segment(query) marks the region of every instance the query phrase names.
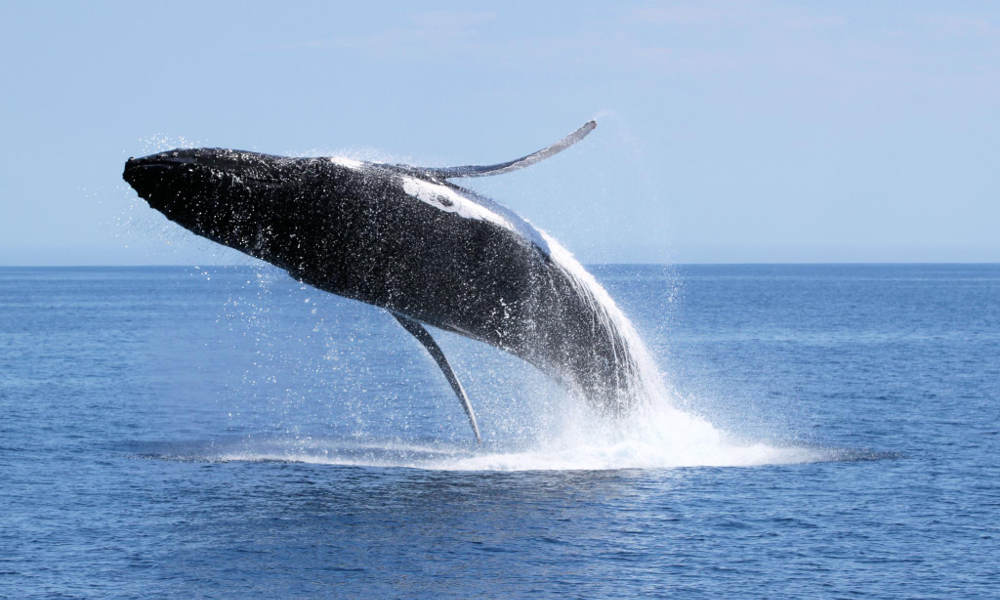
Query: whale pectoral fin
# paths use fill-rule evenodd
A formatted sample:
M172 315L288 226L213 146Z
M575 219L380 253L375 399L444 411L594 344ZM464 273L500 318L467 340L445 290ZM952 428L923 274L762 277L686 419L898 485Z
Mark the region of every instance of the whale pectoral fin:
M396 313L391 313L401 325L423 345L436 362L459 399L472 427L477 443L481 442L480 433L471 404L463 388L439 346L425 328L416 321Z
M596 127L596 122L591 120L575 131L551 146L522 157L506 162L487 166L473 165L439 168L429 168L424 170L430 175L440 179L459 177L476 177L498 175L530 166L562 151L581 140Z

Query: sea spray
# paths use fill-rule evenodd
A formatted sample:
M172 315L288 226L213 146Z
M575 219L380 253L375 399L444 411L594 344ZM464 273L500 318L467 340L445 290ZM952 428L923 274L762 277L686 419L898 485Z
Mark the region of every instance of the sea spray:
M232 332L249 345L254 357L242 381L249 396L235 404L254 404L271 426L255 419L253 436L216 441L200 450L185 449L185 457L205 460L278 461L340 465L474 471L651 469L702 466L742 466L804 462L827 459L829 452L735 440L704 417L680 409L685 404L661 374L651 354L630 321L599 282L551 236L547 236L554 259L600 307L598 312L620 332L635 368L628 370L635 378L629 388L637 393L628 412L612 417L517 359L457 335L438 331L443 348L456 356L482 415L486 440L482 448L467 444L459 419L450 419L456 435L414 439L408 430L424 428L415 423L417 406L432 406L431 420L447 420L453 404L435 390L436 373L429 373L429 388L412 378L405 396L389 398L372 357L381 353L372 346L395 330L389 322L375 329L355 322L359 319L382 322L385 315L359 304L323 294L288 279L271 267L244 268L242 291L221 307ZM283 382L271 384L268 375L286 373L294 362L303 377L290 391ZM405 344L402 354L415 360L410 368L433 368L417 349ZM318 344L339 361L302 355L303 344ZM345 418L357 426L330 436L328 421ZM346 330L338 323L344 320L353 324ZM237 415L234 426L247 420ZM393 377L407 379L404 370ZM491 373L499 364L501 373Z
M287 428L284 434L260 436L216 444L199 458L213 460L285 461L337 465L411 468L452 471L502 471L647 469L704 466L744 466L794 463L830 459L828 452L813 449L775 446L758 442L736 441L702 417L680 409L677 395L668 386L636 330L597 280L551 238L554 255L602 305L602 312L621 331L636 365L634 388L639 395L628 413L613 417L542 377L502 378L481 372L478 387L505 385L498 397L518 397L519 410L508 410L496 400L484 403L488 438L481 448L454 441L409 438L403 429L410 420L406 405L380 403L378 415L358 404L346 411L363 421L372 418L394 422L381 433L370 429L358 437L324 436L311 427ZM336 317L322 309L314 313L303 297L311 290L289 286L287 294L262 293L261 289L283 284L284 278L258 277L246 285L251 302L243 306L248 327L257 328L261 303L269 304L287 296L290 304L311 315L312 320ZM484 347L454 334L441 334L443 346L455 351L472 350L471 364L482 366L498 358ZM362 379L379 377L354 358L341 368L367 371L353 374ZM375 340L359 345L345 339L327 341L335 347L348 343L347 353L354 356ZM275 406L278 420L297 422L296 415L284 413L288 406ZM339 395L356 403L369 403L377 399L350 394ZM344 302L333 299L322 308L342 312ZM510 356L503 364L517 368L518 361ZM267 339L254 336L255 344L270 343ZM321 388L313 388L309 394L323 393ZM359 306L355 310L378 315ZM320 380L332 377L317 373ZM316 407L312 414L322 419ZM519 378L528 382L518 387Z
M590 301L595 315L602 320L601 324L609 330L618 333L617 340L621 340L623 347L616 347L615 358L619 363L620 371L628 380L618 387L629 397L615 398L613 403L626 410L637 404L647 404L657 398L665 398L666 394L654 360L632 324L603 287L575 258L569 251L550 235L543 231L539 230L549 247L550 255L555 264L566 273L582 296Z
M465 468L490 470L656 468L680 466L736 466L816 460L819 456L816 451L793 448L780 448L761 443L737 443L704 418L676 407L677 394L667 387L654 359L636 329L603 286L551 235L539 230L548 245L552 259L570 278L581 293L593 303L594 313L604 321L602 325L619 334L624 344L615 358L621 362L621 370L630 380L621 388L632 397L615 399L616 404L627 409L613 417L577 398L558 403L559 417L548 421L550 428L537 439L536 447L512 453L487 454L436 464L441 468Z

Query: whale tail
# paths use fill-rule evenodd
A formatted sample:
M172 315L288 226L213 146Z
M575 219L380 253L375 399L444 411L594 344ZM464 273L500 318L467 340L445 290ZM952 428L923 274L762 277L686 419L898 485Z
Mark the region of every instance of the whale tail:
M492 165L472 165L438 168L425 168L420 170L430 176L439 179L444 179L462 177L479 177L503 174L530 166L537 163L562 151L578 142L588 135L596 126L596 121L591 120L572 133L552 145L522 157L509 161Z

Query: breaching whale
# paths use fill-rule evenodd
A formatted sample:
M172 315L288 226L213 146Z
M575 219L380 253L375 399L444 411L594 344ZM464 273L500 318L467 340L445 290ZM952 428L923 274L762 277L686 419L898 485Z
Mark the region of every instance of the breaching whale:
M498 175L528 166L566 149L597 127L592 120L559 142L524 157L495 165L434 168L366 162L340 157L287 157L221 148L176 149L126 161L123 177L150 206L192 232L278 266L298 280L322 290L384 308L429 351L461 402L478 442L480 435L472 405L447 359L424 325L429 325L493 345L518 356L586 398L594 407L618 415L635 403L639 381L638 356L629 340L631 325L604 290L557 241L505 207L448 181L452 178Z

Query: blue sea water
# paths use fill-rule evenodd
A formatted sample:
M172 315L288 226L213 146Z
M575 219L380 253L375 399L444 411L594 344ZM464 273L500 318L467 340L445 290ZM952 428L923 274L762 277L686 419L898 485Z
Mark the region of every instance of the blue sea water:
M614 598L681 597L982 598L1000 594L1000 265L914 265L600 266L591 269L634 322L658 362L669 392L662 405L627 423L606 423L525 364L481 344L435 331L477 409L485 443L477 449L457 401L430 358L388 315L374 308L315 291L270 268L0 268L0 597L367 598Z

